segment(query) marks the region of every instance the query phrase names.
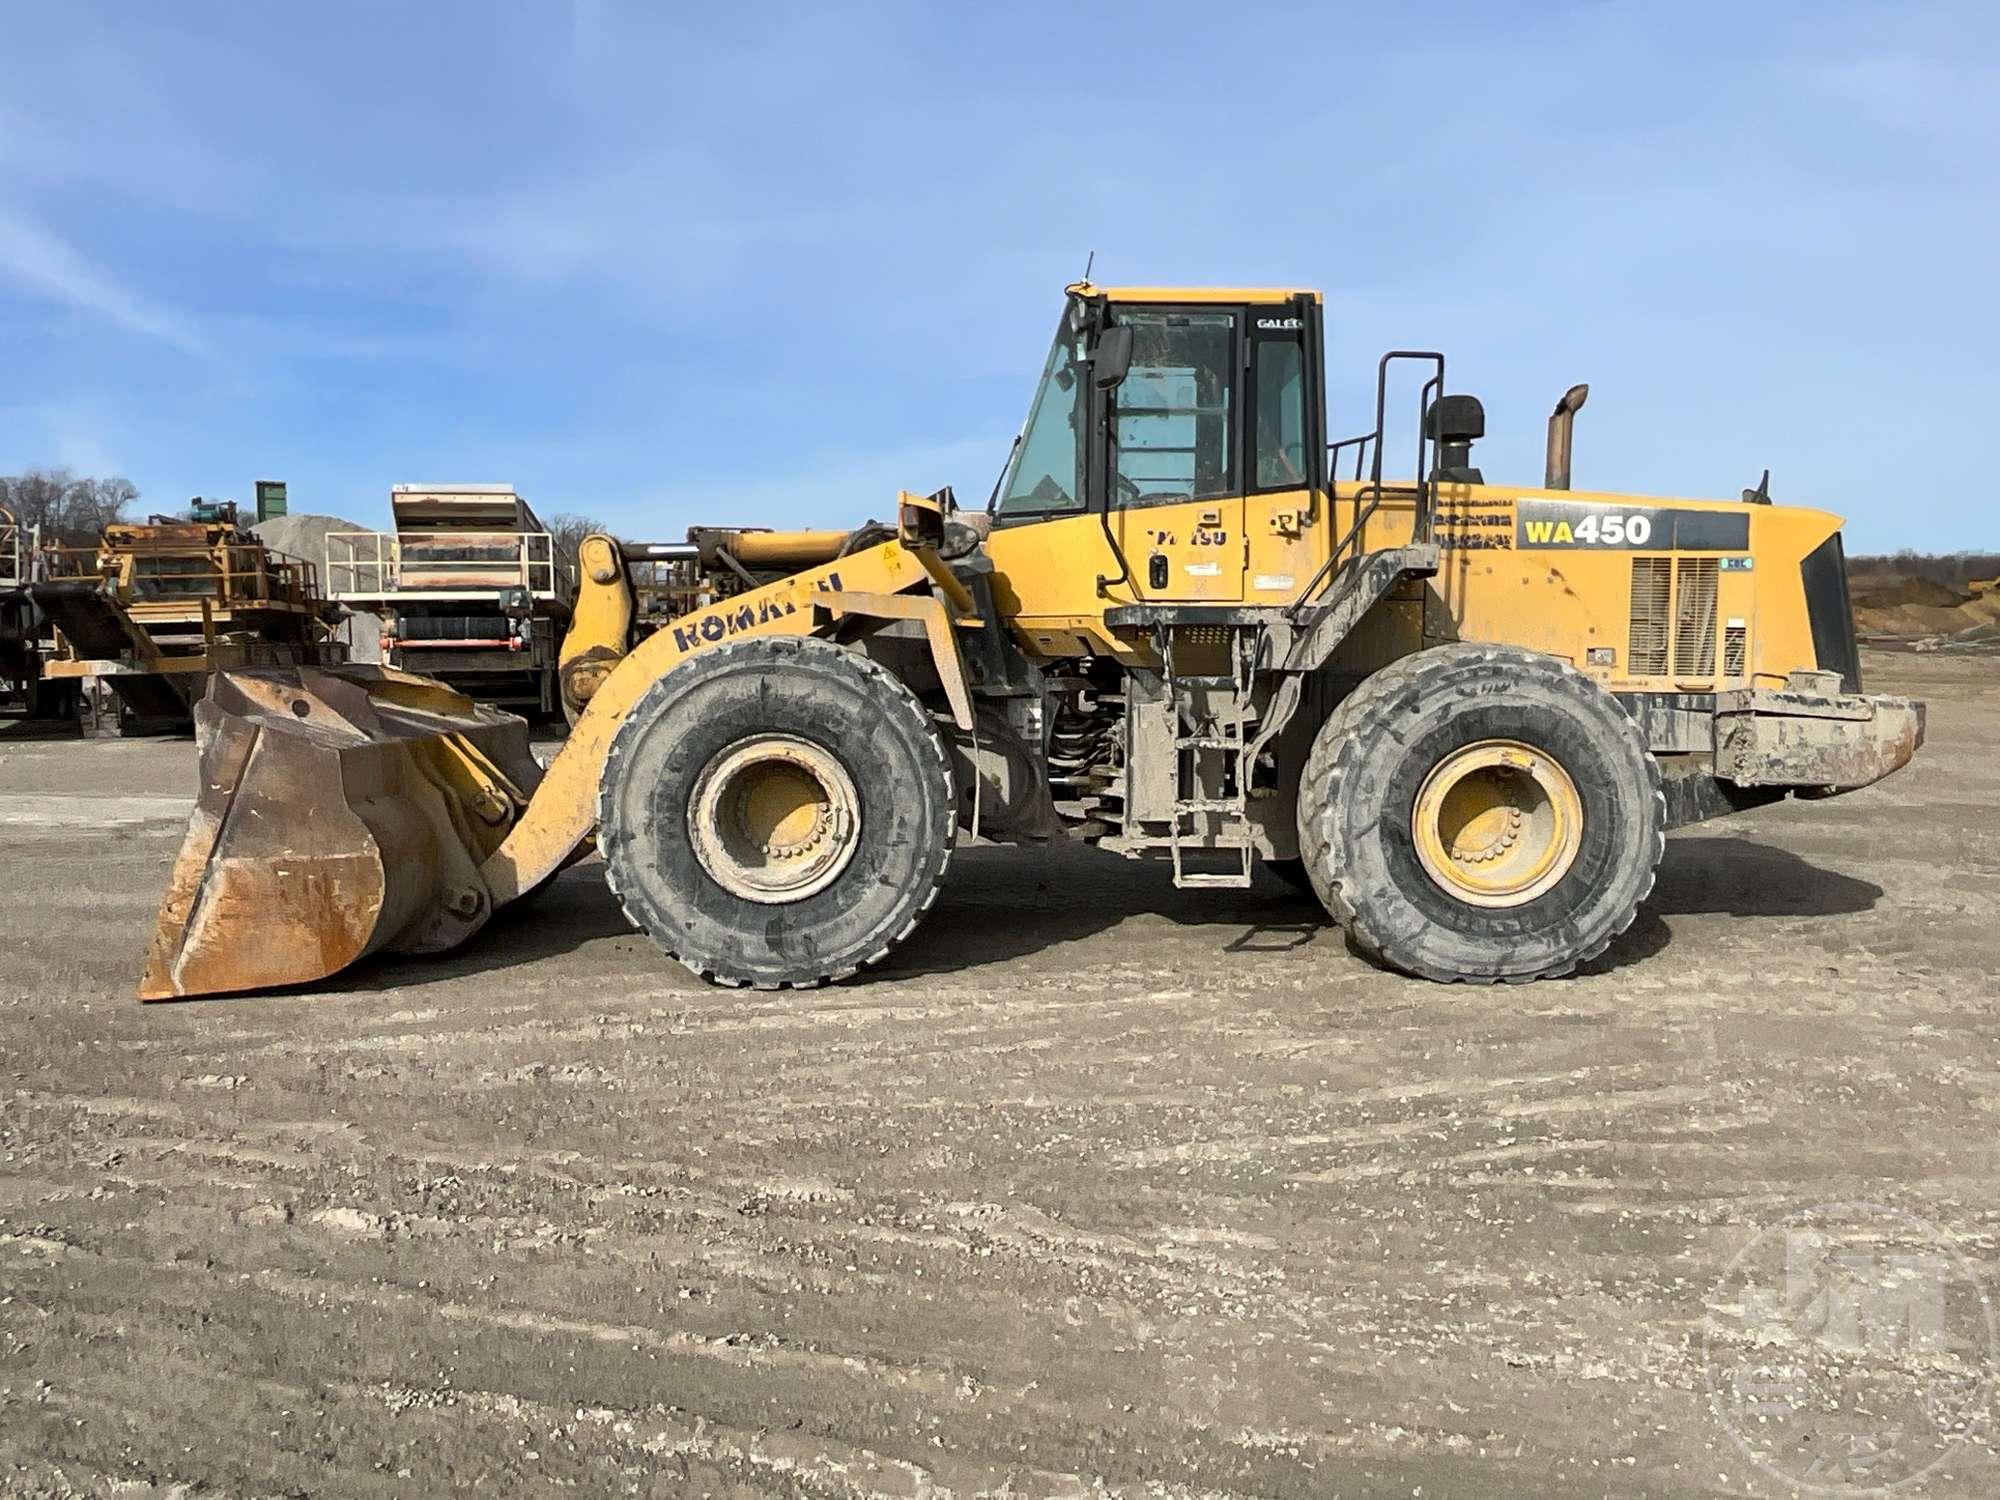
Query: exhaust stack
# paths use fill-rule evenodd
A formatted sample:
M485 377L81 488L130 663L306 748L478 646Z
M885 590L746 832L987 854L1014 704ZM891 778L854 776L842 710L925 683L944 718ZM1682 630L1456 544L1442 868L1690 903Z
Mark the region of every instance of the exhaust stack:
M1545 477L1545 489L1565 490L1570 489L1573 428L1575 415L1585 404L1589 389L1587 384L1576 384L1571 387L1556 404L1548 425Z

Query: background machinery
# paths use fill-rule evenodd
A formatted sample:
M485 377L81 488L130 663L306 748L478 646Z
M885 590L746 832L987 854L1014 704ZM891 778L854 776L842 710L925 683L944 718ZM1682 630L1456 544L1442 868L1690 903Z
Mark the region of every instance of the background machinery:
M560 689L565 712L573 724L604 676L638 642L684 616L775 583L805 567L825 562L894 536L894 528L872 523L857 530L776 531L765 528L692 527L683 542L629 542L602 535L587 538L578 545L578 568L582 579L571 627L561 646Z
M1319 295L1291 290L1071 287L1029 415L985 517L957 516L948 494L900 497L895 526L815 533L711 533L647 555L679 572L686 610L644 634L632 553L609 536L582 543L580 594L561 656L574 730L545 772L527 753L524 727L430 682L381 669L228 674L201 707L202 789L140 984L147 998L318 980L366 953L449 948L594 845L630 919L693 971L730 985L810 985L854 973L903 942L935 900L957 840L970 833L1028 843L1068 835L1166 866L1179 886L1245 887L1260 860L1310 887L1364 953L1415 976L1484 982L1560 975L1604 951L1650 891L1669 828L1789 796L1819 797L1867 785L1906 763L1922 740L1922 705L1862 694L1836 516L1777 504L1647 499L1568 488L1577 387L1557 403L1541 485L1488 484L1472 459L1485 419L1476 399L1447 391L1442 354L1396 352L1380 362L1372 430L1327 442ZM1393 375L1419 385L1412 473L1390 478L1383 444Z
M382 659L394 667L438 678L478 700L548 715L558 707L557 648L568 622L576 588L573 564L524 500L508 485L397 485L391 490L392 532L334 532L326 538L326 567L331 598L350 608L374 613L383 619Z
M36 528L21 526L12 512L0 507L0 706L27 719L42 719L61 713L60 693L52 694L40 676L44 632L41 614L30 591L39 567L39 538Z
M42 673L45 684L101 683L110 693L98 706L99 727L130 732L185 730L210 673L239 668L334 664L345 654L327 635L328 606L312 563L275 553L239 524L236 505L195 500L185 517L154 515L144 523L116 522L104 526L96 547L44 547L32 595L53 633Z

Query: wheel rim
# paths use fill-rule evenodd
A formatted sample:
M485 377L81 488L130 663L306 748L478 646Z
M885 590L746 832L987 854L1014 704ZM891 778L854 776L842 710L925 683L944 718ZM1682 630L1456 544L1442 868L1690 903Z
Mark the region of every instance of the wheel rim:
M1581 843L1584 810L1574 782L1561 763L1545 752L1516 741L1493 738L1464 746L1445 757L1425 778L1412 809L1412 830L1419 859L1429 877L1450 895L1469 904L1487 907L1516 907L1538 898L1559 883L1572 867Z
M764 905L800 901L828 887L846 867L858 846L861 822L859 799L852 780L836 758L822 747L792 736L764 735L741 740L714 755L697 780L688 808L690 840L702 867L716 883L732 894Z

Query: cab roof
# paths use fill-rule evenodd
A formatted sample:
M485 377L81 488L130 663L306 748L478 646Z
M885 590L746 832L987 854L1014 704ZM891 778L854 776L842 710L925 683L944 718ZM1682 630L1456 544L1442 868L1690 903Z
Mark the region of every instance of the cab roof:
M1191 287L1131 286L1108 287L1079 281L1070 285L1066 291L1080 296L1101 297L1114 302L1230 304L1279 304L1304 296L1319 304L1323 300L1320 291L1300 288Z

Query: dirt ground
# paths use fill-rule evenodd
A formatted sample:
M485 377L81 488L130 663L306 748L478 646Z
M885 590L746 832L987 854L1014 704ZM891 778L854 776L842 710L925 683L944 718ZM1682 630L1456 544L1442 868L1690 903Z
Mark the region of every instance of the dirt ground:
M1931 740L1913 767L1880 787L1820 806L1789 804L1673 836L1658 887L1631 932L1585 976L1516 989L1440 988L1374 971L1286 888L1176 893L1162 870L1088 852L965 851L929 924L871 980L797 996L706 989L625 928L593 864L461 954L367 969L339 993L140 1006L128 998L192 785L187 743L0 745L0 1481L3 1494L497 1494L1442 1496L1791 1493L1748 1461L1709 1406L1701 1327L1719 1276L1755 1233L1801 1205L1864 1199L1937 1224L1993 1286L2000 1252L2000 1029L1992 1002L2000 920L2000 657L1869 656L1870 687L1928 698ZM1989 1417L1923 1483L1922 1494L2000 1491Z

